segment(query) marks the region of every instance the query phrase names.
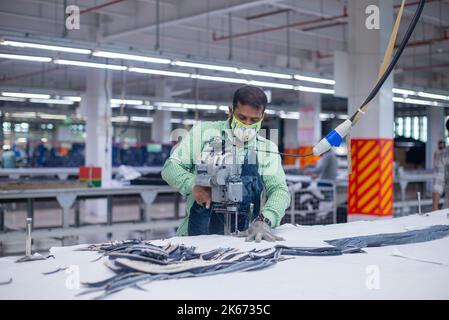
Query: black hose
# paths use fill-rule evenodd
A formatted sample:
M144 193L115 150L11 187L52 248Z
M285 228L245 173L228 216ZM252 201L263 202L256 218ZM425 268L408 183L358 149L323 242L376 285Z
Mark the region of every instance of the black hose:
M397 63L409 40L415 28L423 10L425 4L425 0L420 0L418 7L406 32L403 39L394 56L388 67L383 75L376 84L376 85L370 93L362 105L361 108L368 104L377 94L380 89L394 68ZM355 119L355 118L360 111L356 111L350 119L352 123Z
M418 7L410 23L404 36L388 67L384 73L370 93L358 111L355 112L349 120L353 123L357 115L360 111L359 110L369 103L377 94L384 83L391 73L397 63L405 48L418 22L422 12L425 4L425 0L420 0ZM294 157L306 157L313 156L313 153L309 154L299 155L301 154L290 154L279 152L264 150L256 150L268 153L276 153L280 155Z

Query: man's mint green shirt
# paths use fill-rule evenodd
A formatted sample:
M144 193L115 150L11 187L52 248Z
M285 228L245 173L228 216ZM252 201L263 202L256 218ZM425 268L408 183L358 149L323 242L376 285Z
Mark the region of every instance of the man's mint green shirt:
M183 136L181 142L175 146L169 159L165 162L162 172L162 178L172 187L187 197L186 210L186 216L176 234L181 236L187 235L188 225L188 220L191 206L195 200L192 195L192 190L195 185L196 167L197 160L201 157L201 153L210 139L217 136L221 137L223 131L225 131L225 137L230 140L232 135L230 130L228 121L217 121L213 122L205 121L194 125L188 133ZM273 227L279 226L281 220L285 214L285 210L289 207L291 198L286 182L285 174L282 165L281 159L276 144L258 134L257 139L253 139L247 147L255 147L257 151L257 159L259 166L259 173L261 177L267 197L266 203L261 208L263 215L271 221ZM244 157L246 152L244 148L238 148L237 153L241 159Z

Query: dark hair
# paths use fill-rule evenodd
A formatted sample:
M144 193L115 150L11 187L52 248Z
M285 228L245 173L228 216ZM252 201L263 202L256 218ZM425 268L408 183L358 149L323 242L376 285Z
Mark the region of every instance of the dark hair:
M249 105L253 107L258 109L263 108L264 111L268 102L267 97L263 90L257 87L253 86L246 85L241 87L234 93L233 102L234 109L237 105L239 103L243 105Z
M449 117L446 122L446 128L449 132Z

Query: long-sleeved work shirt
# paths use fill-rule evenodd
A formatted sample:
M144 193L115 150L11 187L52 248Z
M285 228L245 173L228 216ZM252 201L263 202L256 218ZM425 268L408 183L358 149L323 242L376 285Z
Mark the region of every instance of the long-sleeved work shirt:
M192 191L195 185L196 169L196 163L201 156L201 152L206 148L209 147L208 142L215 137L221 137L224 130L226 139L231 143L232 135L228 121L221 121L211 122L205 121L193 126L191 130L183 136L181 141L173 150L171 155L164 165L162 171L162 177L168 184L187 197L186 210L186 216L183 222L177 231L177 235L187 235L189 214L191 207L195 200L192 195ZM237 149L238 158L242 161L250 148L256 149L257 159L259 166L258 171L261 177L267 197L267 201L261 211L265 217L269 219L273 228L279 226L287 208L289 207L291 198L289 193L281 160L276 144L269 140L257 134L257 138L248 143L247 148L239 147Z
M433 192L438 193L441 195L445 192L444 208L449 208L449 146L436 154L434 166L434 175Z

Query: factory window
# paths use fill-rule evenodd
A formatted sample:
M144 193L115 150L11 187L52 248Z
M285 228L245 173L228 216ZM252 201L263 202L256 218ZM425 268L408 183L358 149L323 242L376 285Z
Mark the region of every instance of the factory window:
M6 135L6 133L10 133L11 131L11 123L9 122L3 122L3 131Z
M19 132L28 133L29 131L29 124L27 123L21 123L19 124L15 124L14 129L15 132Z
M417 140L421 139L420 138L420 134L419 117L415 116L413 119L413 138Z
M76 133L80 133L84 132L84 125L80 124L75 124L70 126L72 132Z
M421 141L426 142L427 142L427 116L424 116L420 118L421 120Z
M404 137L411 138L425 142L427 141L427 116L415 116L413 117L396 117L394 124L394 137Z
M398 117L400 118L397 118L397 122L396 131L397 135L402 136L404 135L404 119L402 117Z
M404 132L404 137L408 137L407 138L411 137L411 119L410 117L406 117L405 119Z

